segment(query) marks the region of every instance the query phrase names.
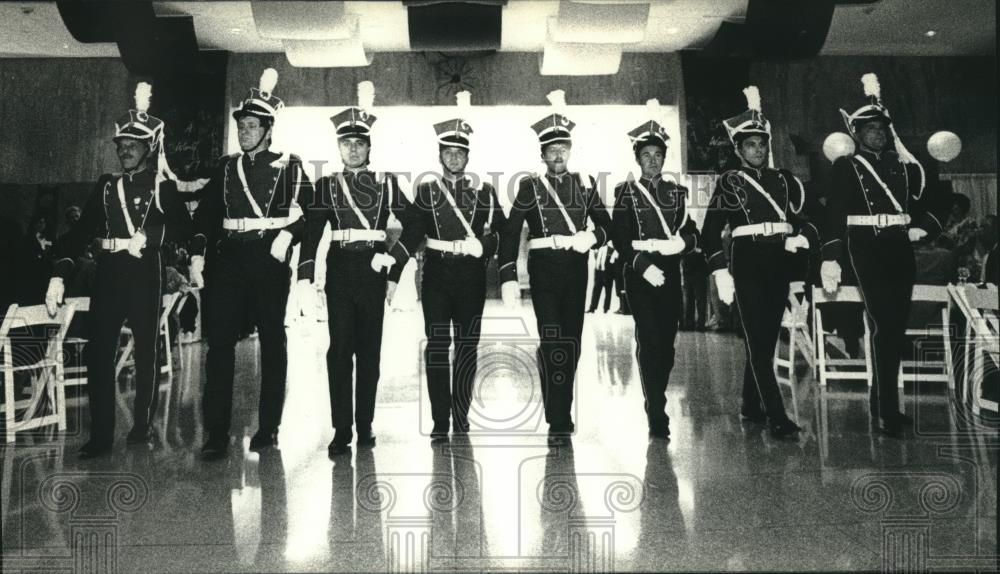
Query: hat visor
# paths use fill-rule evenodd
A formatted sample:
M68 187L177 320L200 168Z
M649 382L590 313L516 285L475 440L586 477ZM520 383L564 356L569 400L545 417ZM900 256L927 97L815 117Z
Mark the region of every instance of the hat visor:
M232 113L233 119L237 121L244 117L255 117L262 121L274 121L274 116L265 111L252 108L240 108Z
M649 136L635 141L633 145L633 150L638 151L645 147L650 145L658 147L665 151L667 147L667 141L657 136Z
M860 116L852 118L850 122L856 129L866 123L874 121L883 121L888 127L892 122L891 118L885 113L872 110Z
M137 130L133 130L126 128L113 136L112 141L116 143L124 139L130 139L152 143L153 141L153 135L146 132L142 132Z

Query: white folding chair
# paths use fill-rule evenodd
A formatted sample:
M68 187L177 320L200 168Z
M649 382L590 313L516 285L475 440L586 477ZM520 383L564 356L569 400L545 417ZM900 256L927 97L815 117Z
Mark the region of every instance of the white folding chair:
M826 293L822 287L813 287L813 296L812 300L815 362L818 371L820 384L825 388L829 380L864 380L870 385L873 379L873 369L871 357L871 336L867 320L864 321L864 332L863 337L864 359L845 358L837 359L826 357L826 339L832 334L824 329L821 305L827 303L863 303L861 294L857 287L849 286L840 286L838 290L831 294Z
M963 404L968 405L971 399L973 413L978 415L983 408L998 413L998 402L987 399L982 396L982 386L984 382L984 364L986 355L996 364L1000 366L1000 334L998 334L998 292L995 285L988 289L980 289L974 286L962 286L948 285L948 292L966 318L965 341L965 348L963 364Z
M75 310L74 305L70 303L61 307L54 318L49 316L45 305L21 307L16 304L10 306L0 328L0 351L2 355L4 410L6 441L12 444L16 439L16 434L40 427L56 424L60 432L66 430L66 415L64 389L60 383L63 376L62 356L64 339ZM26 341L19 338L11 339L10 333L12 329L30 328L34 326L55 326L54 335L47 331L45 341ZM18 354L23 356L21 345L35 345L37 350L45 349L36 361L34 356L28 358L29 364L14 365L15 347L19 347ZM30 377L31 389L30 397L20 400L16 399L16 373L23 373ZM48 398L49 414L42 414L42 400ZM21 411L20 419L17 411Z
M950 309L951 297L946 286L930 285L914 285L912 292L912 302L934 304L940 307L940 323L930 322L926 325L916 328L906 328L907 342L913 337L918 337L922 341L917 350L922 354L928 350L923 343L932 338L943 342L943 358L934 360L922 355L915 360L905 359L900 362L898 382L899 388L903 389L905 381L934 381L945 382L952 386L953 375L950 339Z
M780 375L780 369L787 369L789 379L793 376L796 353L801 354L811 368L815 368L814 348L812 340L813 336L808 325L809 309L805 296L805 282L798 281L790 283L788 298L788 303L783 316L781 326L781 331L788 334L788 352L787 357L782 354L780 340L774 351L774 362L776 374Z
M79 364L64 365L64 371L63 386L85 385L87 381L87 365L83 353L83 349L88 341L86 338L77 336L67 336L64 341L64 346L74 348L74 356ZM90 304L90 297L72 297L65 300L66 305L72 304L76 312L89 312Z

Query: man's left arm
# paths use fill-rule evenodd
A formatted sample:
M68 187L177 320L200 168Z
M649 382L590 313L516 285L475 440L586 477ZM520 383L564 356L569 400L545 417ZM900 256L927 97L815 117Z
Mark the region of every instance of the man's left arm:
M936 182L927 184L922 166L915 163L908 163L904 165L908 188L911 196L916 202L911 210L912 220L911 226L922 229L927 233L926 240L932 240L942 233L950 207L947 194L941 193L941 186Z
M164 180L159 183L158 195L159 207L164 215L163 223L148 225L143 229L146 236L146 243L148 247L158 248L165 242L187 242L192 236L194 227L189 213L179 194L175 180Z

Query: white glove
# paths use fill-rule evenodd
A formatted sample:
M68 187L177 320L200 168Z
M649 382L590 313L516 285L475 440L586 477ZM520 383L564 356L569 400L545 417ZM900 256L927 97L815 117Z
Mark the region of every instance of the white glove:
M720 269L713 272L720 299L725 305L731 305L734 299L735 291L734 281L731 275L727 269Z
M468 255L478 258L482 257L483 253L483 247L481 242L476 238L467 238L462 240L461 249L462 253Z
M786 251L793 253L800 249L808 249L810 246L808 239L802 235L794 235L786 238L784 242L784 247Z
M589 231L579 231L573 236L572 249L580 253L586 253L596 244L597 240L593 232Z
M289 231L281 230L277 235L273 241L270 250L271 256L276 260L282 263L286 263L289 248L290 248L293 237Z
M130 239L128 245L128 253L136 258L142 258L142 251L146 244L146 236L143 231L139 230Z
M59 277L51 277L45 296L45 302L46 308L50 316L54 317L58 311L58 306L64 303L65 288L63 279Z
M618 251L614 251L611 256L610 258L610 262L613 263L618 259L619 255Z
M837 290L842 279L842 269L837 261L830 260L822 262L820 271L823 288L827 293L832 293Z
M385 253L376 253L373 257L371 263L371 268L377 273L382 271L383 269L388 271L396 261L393 257Z
M659 248L658 251L663 255L674 255L682 252L685 247L685 244L682 238L675 236L667 240L665 245Z
M501 287L503 304L509 309L515 309L520 298L520 288L517 281L511 280L503 283Z
M318 313L320 308L319 297L316 287L307 279L301 279L297 281L294 294L296 315L301 316L311 316Z
M197 255L192 256L189 271L189 278L193 287L198 288L204 287L204 276L203 276L205 264L204 256Z
M921 228L916 227L912 227L908 229L908 237L911 242L918 242L927 236L927 231Z
M665 276L663 271L655 265L649 265L643 273L643 278L648 282L655 287L659 287L663 285L665 281Z
M398 286L398 283L393 281L388 281L386 289L386 299L387 303L391 305L395 292Z

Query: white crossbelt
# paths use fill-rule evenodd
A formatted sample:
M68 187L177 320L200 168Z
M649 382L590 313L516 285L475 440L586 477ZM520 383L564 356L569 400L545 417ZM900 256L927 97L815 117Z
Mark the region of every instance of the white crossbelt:
M109 239L100 239L100 245L101 249L111 252L123 251L128 249L129 239L115 238Z
M851 215L847 216L847 224L850 226L873 226L880 228L909 225L911 222L911 218L909 214L878 214L876 215Z
M284 228L289 222L287 217L279 217L275 218L223 218L223 229L235 231L257 231Z
M540 238L530 239L528 245L528 249L571 249L572 247L574 236L557 234Z
M771 236L781 234L789 234L793 233L793 229L792 225L786 222L765 222L761 223L745 225L736 227L732 232L732 237L738 237L758 235Z
M340 229L332 230L331 237L333 241L348 242L358 242L381 241L385 241L387 237L386 232L383 230L348 228L350 229Z
M430 249L443 252L465 255L471 255L462 251L462 247L464 244L464 240L457 240L453 241L436 239L428 237L426 240L427 241L426 246Z
M633 249L638 251L655 252L667 255L671 255L679 253L683 251L685 245L682 241L657 239L648 239L646 240L633 240L631 243Z

